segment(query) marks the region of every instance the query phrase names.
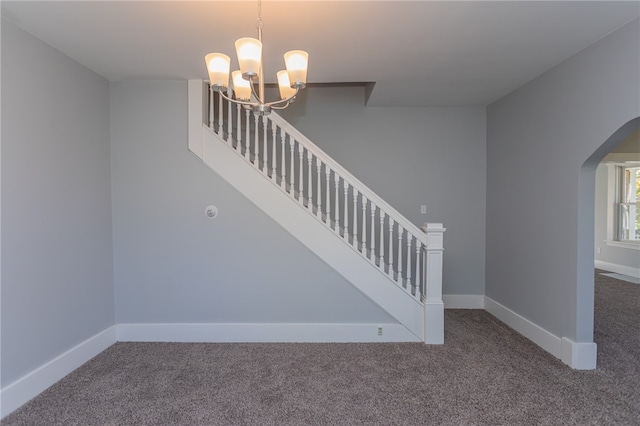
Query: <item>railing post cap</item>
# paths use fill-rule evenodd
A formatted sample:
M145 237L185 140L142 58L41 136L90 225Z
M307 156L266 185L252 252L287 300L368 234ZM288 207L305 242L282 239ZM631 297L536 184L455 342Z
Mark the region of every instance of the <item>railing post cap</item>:
M432 232L442 232L446 231L446 228L444 228L442 223L424 223L422 227L422 229L425 233Z

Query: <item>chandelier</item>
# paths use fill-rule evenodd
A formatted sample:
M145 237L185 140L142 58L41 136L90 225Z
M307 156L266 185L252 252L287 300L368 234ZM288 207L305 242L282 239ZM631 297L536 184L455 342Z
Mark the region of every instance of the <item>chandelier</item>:
M307 75L308 53L301 50L291 50L284 54L286 70L282 70L277 73L277 77L280 99L270 102L266 102L262 51L262 36L263 22L261 16L261 0L258 4L258 17L256 21L256 27L258 31L258 39L247 37L238 39L235 43L237 57L240 70L232 72L233 96L229 87L230 57L222 53L211 53L205 56L205 60L209 76L211 90L217 91L221 96L231 102L242 105L245 109L249 109L260 115L268 115L272 109L285 109L292 101L293 103L298 92L305 87Z

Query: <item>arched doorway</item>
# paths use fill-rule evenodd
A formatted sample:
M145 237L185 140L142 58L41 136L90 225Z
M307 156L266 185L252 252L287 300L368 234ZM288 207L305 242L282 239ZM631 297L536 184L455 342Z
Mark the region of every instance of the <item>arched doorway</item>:
M640 116L623 125L608 138L582 165L580 173L578 225L578 249L576 302L577 314L576 339L580 342L586 342L593 341L594 329L594 296L595 292L594 283L594 254L593 245L594 241L595 201L595 182L596 168L603 158L625 139L640 128Z

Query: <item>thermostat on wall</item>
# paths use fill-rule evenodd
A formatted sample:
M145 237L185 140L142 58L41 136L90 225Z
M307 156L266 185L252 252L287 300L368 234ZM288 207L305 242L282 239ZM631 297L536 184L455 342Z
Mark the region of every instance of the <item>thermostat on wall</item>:
M216 218L218 216L219 212L216 206L207 206L205 210L205 214L207 218L212 219Z

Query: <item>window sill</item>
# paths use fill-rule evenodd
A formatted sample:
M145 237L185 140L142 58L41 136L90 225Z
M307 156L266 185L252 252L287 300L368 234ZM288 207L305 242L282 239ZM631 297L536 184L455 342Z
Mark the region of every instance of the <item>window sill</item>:
M605 241L608 246L610 246L629 249L635 250L639 250L640 252L640 241L635 242L629 241L618 241L609 240Z

